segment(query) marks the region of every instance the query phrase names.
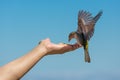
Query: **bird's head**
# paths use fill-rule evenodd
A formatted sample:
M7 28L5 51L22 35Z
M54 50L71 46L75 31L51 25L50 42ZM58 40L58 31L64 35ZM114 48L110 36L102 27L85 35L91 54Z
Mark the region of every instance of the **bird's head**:
M69 37L68 41L70 41L73 37L74 39L75 33L75 32L71 32L69 35Z

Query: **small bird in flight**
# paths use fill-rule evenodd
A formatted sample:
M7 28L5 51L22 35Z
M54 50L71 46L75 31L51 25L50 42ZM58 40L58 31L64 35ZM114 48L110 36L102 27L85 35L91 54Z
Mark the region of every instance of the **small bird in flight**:
M85 58L85 62L91 63L90 62L90 58L88 50L88 42L93 35L94 33L94 27L96 23L102 14L104 12L100 11L94 18L91 14L92 13L82 10L80 12L79 10L78 17L78 26L77 31L71 32L69 35L69 41L73 38L75 38L76 39L78 44L83 46L84 50Z

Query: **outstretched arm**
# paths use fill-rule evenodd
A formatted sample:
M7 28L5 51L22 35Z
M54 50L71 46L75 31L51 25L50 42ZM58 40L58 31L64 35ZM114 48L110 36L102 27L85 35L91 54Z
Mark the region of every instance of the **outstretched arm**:
M49 39L44 39L46 40L41 41L39 45L37 46L31 51L25 55L5 65L0 68L0 80L18 80L24 76L39 60L43 57L47 55L56 54L62 54L66 52L74 50L80 47L82 47L77 44L74 44L74 45L59 43L61 44L55 44L51 43Z

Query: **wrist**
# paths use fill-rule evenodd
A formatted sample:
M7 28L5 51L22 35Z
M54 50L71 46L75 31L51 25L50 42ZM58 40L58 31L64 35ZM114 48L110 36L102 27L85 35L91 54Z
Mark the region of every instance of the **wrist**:
M39 53L43 55L44 56L48 53L48 49L44 46L45 45L39 44L36 49L38 52Z

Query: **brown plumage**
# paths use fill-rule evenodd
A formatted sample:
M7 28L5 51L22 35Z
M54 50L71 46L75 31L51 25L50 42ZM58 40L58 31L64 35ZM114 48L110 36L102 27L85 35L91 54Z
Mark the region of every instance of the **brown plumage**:
M69 41L73 38L75 38L77 41L77 43L83 46L85 55L85 62L90 62L90 58L88 50L88 42L93 35L94 33L94 27L96 23L102 14L104 12L100 11L95 17L92 17L91 13L90 13L86 11L81 10L80 12L79 10L78 17L78 27L77 31L71 32L69 35Z

